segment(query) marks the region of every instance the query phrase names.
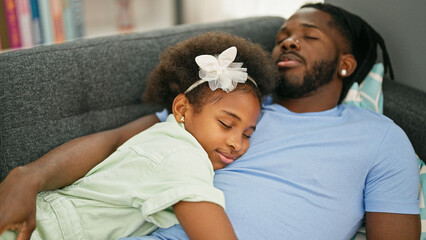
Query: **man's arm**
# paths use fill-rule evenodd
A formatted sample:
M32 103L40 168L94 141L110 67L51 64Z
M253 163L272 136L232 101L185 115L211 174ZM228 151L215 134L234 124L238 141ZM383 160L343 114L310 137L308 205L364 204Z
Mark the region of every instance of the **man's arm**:
M367 239L378 240L398 240L402 239L407 240L416 240L420 239L421 229L420 216L418 215L402 214L386 213L370 212L366 212L366 233Z
M29 164L15 168L8 175L0 185L0 233L11 227L19 229L20 235L17 239L28 239L35 227L35 200L38 192L48 190L64 187L74 182L85 175L89 170L102 161L118 148L122 144L134 135L159 122L158 118L154 115L148 115L115 129L97 133L72 140L52 150L37 160Z
M223 240L232 239L237 239L231 224L223 208L216 204L209 202L189 202L181 201L173 206L174 211L183 229L191 240L214 240L219 239Z
M400 127L391 123L381 143L380 148L375 157L374 164L371 166L365 182L364 195L364 200L366 220L366 230L367 238L371 240L392 239L402 239L406 240L415 239L420 239L420 234L421 224L419 215L420 211L419 206L419 197L420 181L418 160L415 153L407 136Z

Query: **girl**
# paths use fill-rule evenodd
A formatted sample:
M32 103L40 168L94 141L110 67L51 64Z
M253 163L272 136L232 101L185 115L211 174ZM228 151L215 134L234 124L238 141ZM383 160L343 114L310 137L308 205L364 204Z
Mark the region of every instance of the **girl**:
M275 67L268 54L258 46L241 38L223 33L206 33L179 43L165 51L162 55L159 63L147 80L147 87L143 95L143 100L165 107L171 112L166 122L159 123L135 136L122 145L111 156L95 167L82 178L71 185L62 189L40 193L37 198L37 227L32 235L31 239L114 239L125 236L139 236L148 234L160 227L167 228L179 222L191 239L237 239L224 210L224 197L221 191L213 186L214 170L222 168L236 160L248 149L250 136L254 132L261 108L261 95L270 92L273 88L275 80Z

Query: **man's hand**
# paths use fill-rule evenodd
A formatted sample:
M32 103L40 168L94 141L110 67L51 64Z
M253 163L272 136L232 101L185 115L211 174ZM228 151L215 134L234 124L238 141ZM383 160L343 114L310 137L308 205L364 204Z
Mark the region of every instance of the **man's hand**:
M38 193L38 188L35 182L32 180L25 167L18 167L11 171L2 183L0 183L0 234L9 229L12 230L16 230L19 232L17 240L28 240L36 226L36 197Z

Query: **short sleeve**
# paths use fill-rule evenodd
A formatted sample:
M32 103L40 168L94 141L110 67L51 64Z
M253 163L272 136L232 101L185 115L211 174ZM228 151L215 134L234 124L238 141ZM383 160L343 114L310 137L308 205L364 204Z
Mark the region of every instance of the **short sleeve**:
M168 222L169 214L165 214L163 210L171 207L179 201L185 201L196 202L205 201L214 203L224 207L225 201L222 191L214 187L213 182L214 172L210 162L206 154L200 150L196 151L188 150L190 151L181 151L173 154L159 164L153 171L151 175L150 193L142 205L142 214L146 219L160 227L169 227Z
M406 214L419 214L419 173L417 159L411 144L405 133L397 125L392 124L385 136L367 177L364 195L365 207L365 211L370 212L382 212Z

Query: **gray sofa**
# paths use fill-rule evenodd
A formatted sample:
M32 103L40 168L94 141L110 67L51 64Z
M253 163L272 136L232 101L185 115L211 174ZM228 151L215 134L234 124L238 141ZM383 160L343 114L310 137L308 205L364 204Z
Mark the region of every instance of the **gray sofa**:
M208 24L192 25L183 25L165 29L140 33L79 40L57 45L41 46L29 49L0 53L0 114L1 118L0 135L0 182L12 168L35 160L53 148L71 139L99 131L114 128L146 114L152 113L158 109L141 102L140 97L145 85L144 80L157 63L159 54L168 46L187 38L203 32L216 30L228 32L239 35L260 44L269 51L273 48L275 35L283 22L283 18L273 17L259 17ZM384 86L384 112L406 131L420 157L426 159L426 133L425 126L426 94L416 90L385 79Z

